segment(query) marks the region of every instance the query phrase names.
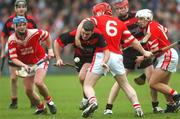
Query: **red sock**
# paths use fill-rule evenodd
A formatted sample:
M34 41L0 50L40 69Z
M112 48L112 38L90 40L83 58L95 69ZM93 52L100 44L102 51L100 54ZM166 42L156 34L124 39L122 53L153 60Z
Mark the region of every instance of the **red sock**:
M46 103L48 103L52 101L52 97L51 96L47 96L45 99Z
M171 89L169 93L170 96L173 96L178 94L176 90L172 89Z
M45 107L43 103L39 103L37 107L39 111L40 110L43 110Z

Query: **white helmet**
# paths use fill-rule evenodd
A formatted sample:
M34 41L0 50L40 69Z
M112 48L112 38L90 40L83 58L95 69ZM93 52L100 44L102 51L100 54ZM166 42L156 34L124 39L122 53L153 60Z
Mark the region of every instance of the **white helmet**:
M151 10L147 9L141 9L143 10L138 10L135 16L137 18L145 18L145 20L152 21L153 19L153 14Z

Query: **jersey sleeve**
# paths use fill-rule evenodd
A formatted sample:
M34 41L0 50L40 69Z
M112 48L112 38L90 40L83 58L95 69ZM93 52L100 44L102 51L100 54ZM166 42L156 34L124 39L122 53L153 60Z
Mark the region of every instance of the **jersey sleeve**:
M43 41L42 42L46 40L49 36L49 33L47 31L41 30L40 31L40 36L39 41Z
M9 39L8 44L8 48L9 56L11 60L13 59L17 59L18 55L17 57L17 52L15 42L14 40Z
M64 33L57 38L56 40L61 47L63 47L71 43L74 43L75 40L75 36L76 30L73 31Z
M123 33L122 31L122 37L123 47L128 47L135 39L135 38L127 28L124 23L122 26L123 31L122 29Z
M96 26L98 23L98 21L96 17L94 16L93 16L89 18L84 19L87 20L91 20Z

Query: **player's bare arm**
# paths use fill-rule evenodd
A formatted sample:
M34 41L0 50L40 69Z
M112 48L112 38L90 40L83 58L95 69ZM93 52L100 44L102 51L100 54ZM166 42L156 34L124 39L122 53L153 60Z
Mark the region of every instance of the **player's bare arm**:
M54 43L54 51L56 59L56 65L59 66L64 65L63 61L61 57L61 53L63 48L58 44L57 40L55 40Z
M153 54L149 51L144 50L144 49L141 45L139 41L136 39L130 44L134 47L132 48L134 48L140 52L146 57L151 57Z
M80 36L80 32L84 23L86 20L85 18L84 21L83 19L79 25L78 24L77 31L75 37L75 44L76 46L81 48L82 50L83 48L81 45Z
M54 57L54 54L52 46L52 39L50 35L49 36L46 40L46 44L48 49L48 56L50 59Z

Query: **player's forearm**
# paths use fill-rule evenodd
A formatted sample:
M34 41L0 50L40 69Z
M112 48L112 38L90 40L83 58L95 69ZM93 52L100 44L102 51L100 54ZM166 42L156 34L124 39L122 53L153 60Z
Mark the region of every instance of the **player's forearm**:
M17 59L12 59L12 62L16 65L21 67L25 67L27 65L25 64L19 60Z
M54 51L56 59L56 60L61 59L61 56L62 48L58 43L56 39L54 42Z
M80 32L82 28L83 24L85 21L84 19L83 21L80 21L82 22L78 25L77 30L75 37L75 41L76 41L80 39Z
M49 38L46 39L46 45L48 49L52 49L52 39L50 35L49 34Z
M139 41L136 39L130 44L132 45L134 49L138 50L140 53L144 55L145 50L144 49L141 45Z

